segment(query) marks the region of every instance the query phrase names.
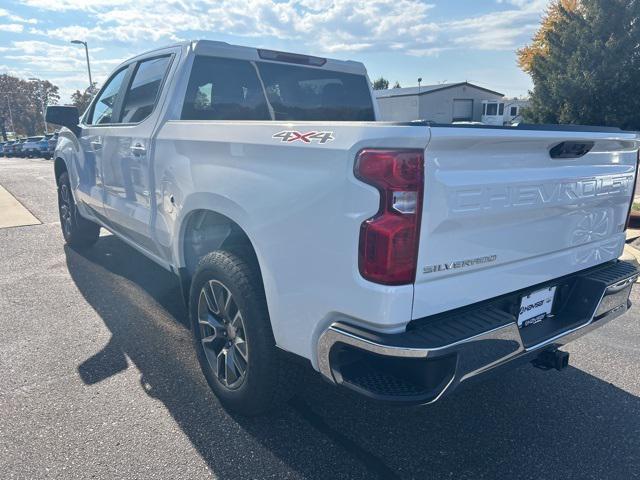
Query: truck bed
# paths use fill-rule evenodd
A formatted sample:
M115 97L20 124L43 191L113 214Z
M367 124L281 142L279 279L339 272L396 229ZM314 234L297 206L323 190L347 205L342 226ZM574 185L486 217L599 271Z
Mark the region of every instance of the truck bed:
M431 137L425 156L425 192L413 314L414 319L500 295L600 264L619 257L624 246L626 221L634 186L637 151L635 134L617 129L574 126L535 126L503 127L430 125ZM579 145L577 153L553 156L554 149L561 145Z

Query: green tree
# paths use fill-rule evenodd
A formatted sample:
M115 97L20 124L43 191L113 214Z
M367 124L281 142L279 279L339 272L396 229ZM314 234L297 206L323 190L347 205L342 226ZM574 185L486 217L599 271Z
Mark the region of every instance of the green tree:
M23 100L23 88L20 84L20 79L16 77L6 74L0 75L0 117L3 118L6 130L20 132L24 134L24 130L19 121L21 117L17 116L21 113Z
M640 83L640 56L637 51L640 40L640 2L632 0L579 0L572 2L556 0L552 5L532 45L519 52L521 67L531 75L534 86L529 107L524 112L525 120L538 123L573 123L589 125L617 126L625 129L640 130L640 97L637 93L637 87Z
M397 80L393 86L394 90L396 88L401 88L401 86Z
M381 75L381 77L374 81L373 84L373 89L376 90L385 90L389 88L389 81L383 77Z
M28 82L27 91L27 95L30 102L30 107L28 112L23 119L28 135L44 133L45 129L44 120L44 113L48 105L56 105L60 99L59 91L58 87L47 80L36 79Z
M71 104L77 107L80 114L83 114L88 107L91 101L97 92L96 82L83 91L77 90L71 95Z
M43 106L57 104L60 98L58 87L47 80L27 80L3 73L0 77L0 118L4 119L5 129L14 130L19 136L40 134L44 132Z
M533 59L547 56L549 52L549 45L547 39L547 34L555 29L557 22L561 20L563 10L570 12L577 10L578 6L578 0L555 0L548 8L542 19L541 24L538 30L534 35L531 43L517 51L518 61L519 66L527 73L531 74Z

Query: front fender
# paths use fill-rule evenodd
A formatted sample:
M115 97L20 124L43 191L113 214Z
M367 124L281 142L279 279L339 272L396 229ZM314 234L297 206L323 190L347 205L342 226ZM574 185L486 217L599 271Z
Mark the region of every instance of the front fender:
M64 162L67 172L68 172L73 193L77 190L79 182L78 159L82 154L82 150L78 138L69 130L64 128L60 131L53 157Z

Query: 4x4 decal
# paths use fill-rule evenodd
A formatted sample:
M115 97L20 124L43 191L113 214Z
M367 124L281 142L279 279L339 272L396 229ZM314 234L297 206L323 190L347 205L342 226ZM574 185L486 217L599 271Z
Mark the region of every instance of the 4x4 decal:
M279 138L283 142L292 143L290 142L300 141L304 143L311 143L315 141L321 145L334 140L333 132L329 131L318 131L320 132L313 131L304 133L296 131L282 131L273 135L272 138Z

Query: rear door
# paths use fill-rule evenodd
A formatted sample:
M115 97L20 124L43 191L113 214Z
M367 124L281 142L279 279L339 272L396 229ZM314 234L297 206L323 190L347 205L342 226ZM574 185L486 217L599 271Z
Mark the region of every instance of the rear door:
M110 222L119 233L129 238L142 247L151 252L155 252L155 243L151 240L150 227L152 204L152 182L150 165L151 151L151 140L158 116L153 114L173 56L171 52L143 59L132 65L131 75L124 92L118 120L118 128L113 130L108 137L103 139L105 156L104 186L105 190L105 211Z
M518 290L615 259L621 254L625 240L625 225L634 183L638 145L634 135L621 132L595 132L473 128L439 128L435 127L425 157L425 189L414 306L414 319ZM581 145L589 152L584 155L572 153L572 146L579 150ZM558 155L559 149L558 144L567 147L569 153Z

